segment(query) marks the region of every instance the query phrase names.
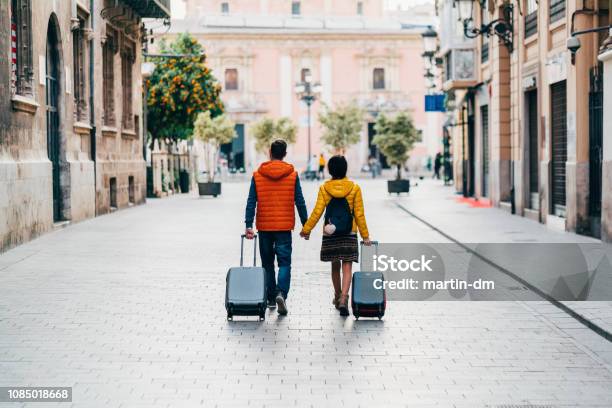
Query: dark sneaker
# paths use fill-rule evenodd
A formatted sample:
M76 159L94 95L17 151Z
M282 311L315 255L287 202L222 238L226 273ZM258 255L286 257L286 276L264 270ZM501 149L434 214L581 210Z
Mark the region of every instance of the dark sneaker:
M341 297L339 301L338 309L341 316L349 316L348 301L348 296L344 297Z
M275 300L268 300L267 303L267 307L270 308L276 308L276 304Z
M278 308L277 310L280 315L287 315L288 312L285 299L281 292L276 297L276 303Z

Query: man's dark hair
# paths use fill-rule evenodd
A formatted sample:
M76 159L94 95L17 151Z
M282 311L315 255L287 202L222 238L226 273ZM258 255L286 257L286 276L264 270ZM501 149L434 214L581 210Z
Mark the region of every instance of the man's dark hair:
M348 166L347 161L345 157L341 155L335 155L329 159L328 164L328 170L333 179L341 179L346 177L347 170Z
M270 151L271 157L274 159L281 160L286 156L287 148L287 144L285 141L281 140L276 140L271 144Z

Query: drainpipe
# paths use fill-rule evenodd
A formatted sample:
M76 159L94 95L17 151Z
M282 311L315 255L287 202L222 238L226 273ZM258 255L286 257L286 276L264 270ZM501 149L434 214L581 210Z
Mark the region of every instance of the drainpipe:
M97 183L96 142L95 106L94 91L95 93L94 64L95 61L94 56L94 21L95 16L94 9L94 0L90 0L90 27L92 31L92 35L89 41L89 77L90 93L89 97L90 113L90 145L91 157L93 162L94 180L94 214L97 215ZM74 0L73 1L76 8L76 1Z

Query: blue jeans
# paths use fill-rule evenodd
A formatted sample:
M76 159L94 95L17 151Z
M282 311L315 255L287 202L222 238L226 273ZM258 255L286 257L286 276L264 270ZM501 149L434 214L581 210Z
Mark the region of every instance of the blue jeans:
M291 270L292 238L291 231L259 231L259 243L262 265L266 272L266 288L268 300L273 301L279 291L286 299L290 288ZM275 275L274 262L275 254L278 266L278 283Z

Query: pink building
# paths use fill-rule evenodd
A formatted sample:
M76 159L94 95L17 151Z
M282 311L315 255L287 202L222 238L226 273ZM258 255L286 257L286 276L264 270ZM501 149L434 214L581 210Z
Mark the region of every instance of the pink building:
M412 161L419 164L425 155L434 155L438 148L437 117L424 112L425 83L423 75L421 31L432 22L432 15L418 10L400 15L384 9L382 0L317 0L299 1L277 0L185 0L186 18L172 21L169 37L188 30L205 45L212 70L223 85L223 98L228 112L237 124L238 137L231 146L225 146L224 151L236 167L251 171L263 157L256 153L249 132L249 125L263 117L290 117L299 127L298 141L291 149L289 159L301 168L305 167L308 154L308 118L306 105L296 96L295 85L308 74L321 85L319 99L312 107L311 154L328 153L320 140L322 131L317 117L323 103L333 105L354 100L368 113L364 117L361 142L351 148L348 154L352 172L358 171L376 149L370 143L373 136L373 122L380 112L410 111L418 128L423 131L423 142L414 149Z

